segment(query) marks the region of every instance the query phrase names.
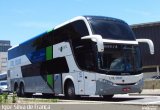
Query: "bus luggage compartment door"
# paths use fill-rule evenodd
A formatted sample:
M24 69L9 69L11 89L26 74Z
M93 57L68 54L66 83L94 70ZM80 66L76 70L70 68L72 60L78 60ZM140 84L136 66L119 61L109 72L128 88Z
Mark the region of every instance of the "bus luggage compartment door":
M79 72L78 75L78 93L79 95L83 95L85 93L84 88L84 73L83 72Z
M54 90L55 94L62 94L62 74L55 74L54 77Z

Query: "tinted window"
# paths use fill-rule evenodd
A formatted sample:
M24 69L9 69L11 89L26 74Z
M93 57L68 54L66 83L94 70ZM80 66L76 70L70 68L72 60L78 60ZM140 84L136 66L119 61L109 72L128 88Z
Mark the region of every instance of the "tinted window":
M52 74L63 73L68 73L69 71L69 70L66 59L65 57L60 57L62 58L57 58L43 62L37 63L32 64L24 66L21 67L22 71L23 77L35 76L42 75Z
M29 53L31 53L35 51L39 50L48 46L56 44L64 41L68 41L70 39L74 40L75 44L78 44L76 43L81 42L81 40L80 38L89 34L88 31L88 30L84 22L80 20L81 21L76 21L74 22L61 27L48 33L47 32L43 33L40 35L21 44L17 47L9 51L8 58L9 60L16 57Z
M124 22L116 21L101 19L94 19L90 20L90 21L94 34L98 34L102 36L104 38L108 39L123 40L135 40L135 38L133 33L129 26L125 23Z
M14 58L17 57L18 57L25 54L30 53L31 53L42 48L43 48L49 44L51 44L45 41L48 39L47 36L49 34L45 33L40 34L42 35L37 36L34 38L27 41L12 49L8 52L8 58L9 60Z
M53 37L54 44L59 43L64 41L68 41L69 39L72 40L79 40L76 42L80 42L81 41L81 37L88 35L89 35L88 30L84 22L85 21L80 20L78 21L76 21L68 24L55 30L54 31L54 39Z
M1 82L1 86L7 85L7 82Z
M43 65L42 70L43 75L45 73L49 74L64 73L68 73L69 71L68 65L65 57L59 57L61 58L56 58L52 60L50 60L44 63L43 63L42 67Z
M4 75L0 75L0 80L7 80L7 74L2 74Z
M105 47L105 51L102 53L101 54L99 58L100 58L100 63L101 61L100 65L101 65L100 69L106 71L108 71L108 74L117 74L117 75L122 73L123 72L129 74L139 74L142 69L140 53L140 50L138 46L128 45L117 45L108 44L104 45Z
M54 29L53 36L54 36L53 39L53 44L55 44L65 41L69 40L68 39L68 33L69 29L67 24L66 26L64 26L55 30Z
M73 22L71 25L72 29L71 27L71 33L72 31L71 37L74 39L79 39L84 36L90 35L89 34L89 33L85 23L83 22L85 21L75 21L77 22ZM80 40L80 41L81 41L82 40Z
M69 25L68 26L68 35L71 40L71 45L72 43L73 50L75 57L75 59L78 65L81 69L88 70L93 70L93 69L95 65L94 58L94 54L92 45L93 43L90 39L86 40L82 40L81 37L89 35L89 33L86 25L84 21L80 20L75 22L74 22Z

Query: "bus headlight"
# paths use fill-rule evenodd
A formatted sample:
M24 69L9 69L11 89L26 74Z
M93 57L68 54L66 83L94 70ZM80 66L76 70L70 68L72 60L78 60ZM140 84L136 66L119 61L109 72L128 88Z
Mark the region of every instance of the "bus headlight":
M0 89L3 91L8 89L6 87L1 87Z
M140 79L137 83L138 84L143 83L143 79L144 78Z
M114 83L105 79L100 79L98 80L102 83L104 83L108 85L114 85Z
M106 83L109 85L114 85L114 83L110 81L106 80Z

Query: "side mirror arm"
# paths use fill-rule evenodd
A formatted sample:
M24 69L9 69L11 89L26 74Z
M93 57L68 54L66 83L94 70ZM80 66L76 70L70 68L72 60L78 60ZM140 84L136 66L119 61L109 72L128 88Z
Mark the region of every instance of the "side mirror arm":
M150 53L150 54L154 54L154 45L152 41L153 40L147 39L135 39L140 43L147 43L149 45Z
M102 37L99 35L93 35L89 36L85 36L80 39L90 39L98 44L97 45L98 52L103 52L104 50L104 46Z

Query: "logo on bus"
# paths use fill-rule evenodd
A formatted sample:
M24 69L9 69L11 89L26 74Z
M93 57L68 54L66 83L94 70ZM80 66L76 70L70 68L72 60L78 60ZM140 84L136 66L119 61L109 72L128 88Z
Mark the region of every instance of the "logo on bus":
M62 46L58 49L62 52L64 49L67 49L67 45L63 45L65 46Z

